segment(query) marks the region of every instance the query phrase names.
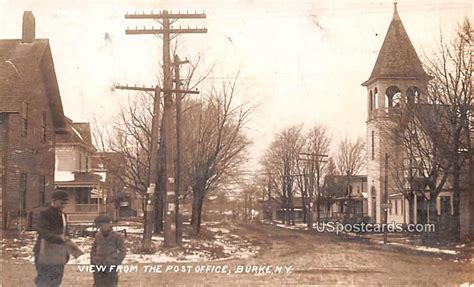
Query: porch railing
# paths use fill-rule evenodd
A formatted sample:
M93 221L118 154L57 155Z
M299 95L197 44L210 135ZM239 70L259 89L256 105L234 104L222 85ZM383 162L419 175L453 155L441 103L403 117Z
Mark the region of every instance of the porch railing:
M100 204L102 205L92 204L75 204L73 207L72 205L70 209L69 207L66 211L70 212L85 213L97 213L106 212L106 205Z

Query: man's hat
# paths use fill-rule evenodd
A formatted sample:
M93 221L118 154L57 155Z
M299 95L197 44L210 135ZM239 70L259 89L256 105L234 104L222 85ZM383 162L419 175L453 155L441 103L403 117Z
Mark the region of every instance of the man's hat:
M109 217L107 214L104 214L97 216L94 221L95 224L97 225L105 223L111 223L112 219L111 221L110 215Z
M68 200L68 193L62 190L57 190L59 191L54 191L52 194L52 200Z

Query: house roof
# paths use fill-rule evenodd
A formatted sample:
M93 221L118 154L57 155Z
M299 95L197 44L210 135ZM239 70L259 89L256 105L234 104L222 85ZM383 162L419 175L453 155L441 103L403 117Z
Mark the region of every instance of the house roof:
M18 39L5 39L0 41L0 95L2 102L0 112L4 112L19 111L17 104L18 100L17 96L21 93L21 88L27 86L31 79L39 72L44 79L52 115L53 123L56 131L62 131L65 127L63 108L56 76L52 55L48 39L36 39L31 43L23 43Z
M89 122L77 123L73 122L72 120L66 117L65 119L66 123L66 133L61 134L56 136L56 144L73 144L82 145L87 148L95 150L95 149L92 143L91 130Z
M367 175L353 175L349 176L343 175L326 175L324 181L324 189L326 193L330 196L338 198L346 197L349 183L350 184L362 183L367 182Z
M429 78L424 70L415 50L405 29L398 13L396 3L395 5L393 17L380 50L374 67L369 79L361 85L366 86L378 79L411 79L424 80Z

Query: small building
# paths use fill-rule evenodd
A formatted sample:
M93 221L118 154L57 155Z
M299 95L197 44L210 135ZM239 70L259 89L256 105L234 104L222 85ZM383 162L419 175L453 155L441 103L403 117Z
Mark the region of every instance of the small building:
M106 183L112 195L113 203L115 210L114 217L115 219L124 218L137 217L142 209L142 198L139 193L131 189L125 185L123 177L125 171L123 155L117 152L95 152L92 157L92 169L97 172L106 172L107 176L106 179Z
M64 132L65 124L62 102L56 76L51 48L48 39L35 39L35 19L31 11L26 11L23 16L22 39L0 39L0 138L1 172L0 176L1 212L2 228L7 228L9 220L19 215L25 215L36 207L41 206L50 200L50 196L54 188L55 147L56 135Z

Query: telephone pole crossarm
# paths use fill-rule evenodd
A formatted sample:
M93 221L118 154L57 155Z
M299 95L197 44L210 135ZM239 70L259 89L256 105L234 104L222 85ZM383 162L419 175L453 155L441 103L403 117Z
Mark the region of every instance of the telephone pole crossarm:
M166 18L175 19L204 19L206 18L206 14L202 13L187 14L181 13L171 13L167 14L161 13L152 13L148 14L142 13L143 14L138 14L134 13L136 14L125 14L125 19L162 19L166 17Z
M116 89L125 90L145 91L148 92L154 92L156 88L154 87L147 87L129 86L128 85L126 86L119 85L115 86Z
M118 89L123 90L146 91L147 92L154 92L156 88L154 87L148 87L128 86L124 86L118 85L114 88ZM193 94L197 94L201 93L199 91L191 90L172 89L170 90L161 90L161 92L165 93L169 92L174 93Z
M163 29L156 29L150 28L152 29L148 29L144 28L146 29L126 29L125 31L127 35L131 35L152 34L164 34L164 32L167 32L171 34L192 33L206 33L208 32L207 28L190 28L174 29L170 29L166 31Z

